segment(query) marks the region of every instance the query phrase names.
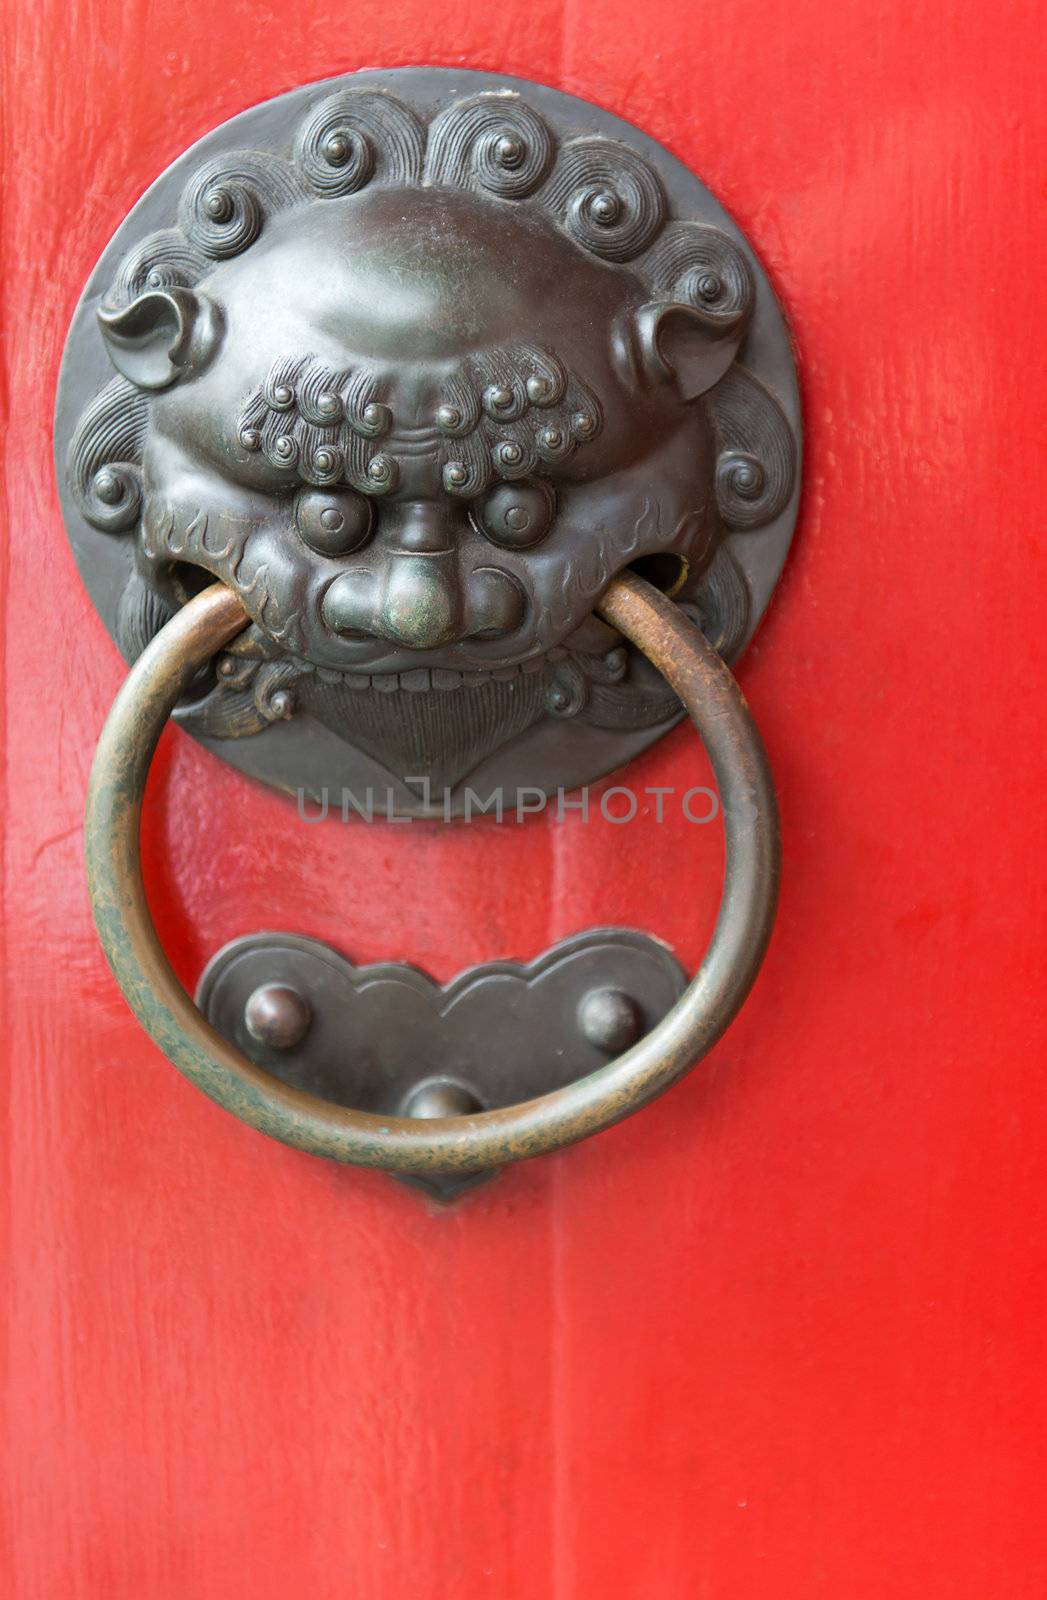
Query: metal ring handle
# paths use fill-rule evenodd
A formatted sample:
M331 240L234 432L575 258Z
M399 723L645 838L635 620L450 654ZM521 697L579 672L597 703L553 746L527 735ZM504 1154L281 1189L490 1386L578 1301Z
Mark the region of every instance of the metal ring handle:
M186 994L163 952L146 903L140 860L140 810L150 763L165 723L201 665L245 627L248 618L235 593L218 584L203 592L177 613L134 664L115 701L99 740L89 785L85 831L87 870L96 925L107 959L128 1003L147 1033L180 1071L219 1104L253 1127L303 1151L405 1174L471 1172L548 1152L611 1126L665 1090L708 1051L733 1019L754 981L768 942L776 906L780 858L777 806L763 745L729 669L682 612L649 584L628 573L610 583L597 611L647 656L678 694L704 743L720 790L726 841L725 879L719 917L705 957L683 996L655 1028L632 1048L593 1074L533 1100L472 1115L422 1120L355 1112L284 1084L260 1069L212 1028Z

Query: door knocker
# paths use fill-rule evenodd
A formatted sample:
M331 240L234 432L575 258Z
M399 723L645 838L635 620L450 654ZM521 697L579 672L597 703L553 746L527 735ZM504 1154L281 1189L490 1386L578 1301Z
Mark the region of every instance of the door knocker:
M755 978L774 917L779 853L774 793L760 741L729 670L765 610L793 533L799 489L799 409L790 341L769 284L744 236L702 184L659 144L597 107L544 86L452 69L365 72L293 92L240 114L177 159L129 214L93 272L69 332L57 407L56 446L64 515L86 586L131 669L101 736L87 803L88 870L105 953L135 1014L177 1067L243 1120L303 1150L399 1172L448 1193L477 1173L578 1140L637 1109L694 1064L729 1024ZM398 812L460 814L469 791L570 790L624 764L688 713L707 747L719 785L728 848L724 896L711 947L689 986L655 942L620 929L570 939L527 968L496 962L441 989L405 967L355 968L327 948L277 935L239 941L211 962L195 1006L174 977L148 919L137 858L140 801L151 754L168 717L242 771L289 791L370 793ZM545 1063L533 1027L496 1063L468 1023L511 997L515 1017L539 994L558 1041ZM353 1060L387 1051L375 1082Z

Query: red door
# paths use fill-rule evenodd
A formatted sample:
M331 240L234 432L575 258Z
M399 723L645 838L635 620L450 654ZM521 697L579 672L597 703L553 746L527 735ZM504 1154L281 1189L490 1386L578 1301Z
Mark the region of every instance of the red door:
M672 4L399 5L369 12L283 1L151 7L7 0L3 299L7 325L3 559L5 784L6 1434L4 1594L20 1600L332 1597L681 1600L1038 1600L1047 1590L1044 1514L1044 1311L1041 741L1037 738L1043 385L1035 344L1042 255L1042 63L1033 4ZM188 143L258 99L355 67L423 62L513 72L592 98L666 142L726 203L759 251L794 327L809 449L800 527L780 590L739 672L777 772L784 836L784 896L771 952L747 1008L703 1067L653 1107L590 1143L523 1165L444 1207L384 1177L306 1157L243 1127L184 1083L138 1029L103 962L88 913L79 830L90 753L124 670L82 588L66 545L50 465L51 406L64 333L86 273L133 200ZM532 956L556 938L597 923L645 926L694 966L713 922L723 861L715 830L535 817L520 825L299 828L290 807L171 731L161 746L145 815L151 896L162 936L187 984L231 936L273 926L326 938L359 960L406 957L444 978L475 960ZM638 786L697 781L692 737L679 730L636 764Z

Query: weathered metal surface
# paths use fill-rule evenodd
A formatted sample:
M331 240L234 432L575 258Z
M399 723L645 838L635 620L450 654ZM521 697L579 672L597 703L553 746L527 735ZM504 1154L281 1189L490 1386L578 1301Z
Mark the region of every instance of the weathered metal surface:
M1046 148L1040 0L957 5L954 0L734 0L715 6L655 0L350 7L332 0L11 1L6 8L3 332L9 389L3 431L3 963L4 1530L0 1593L13 1600L696 1600L1044 1600L1047 1403L1044 906L1035 863L1044 859L1042 538L1029 528L1047 494L1047 454L1033 443L1047 404L1047 366L1033 357L1041 304ZM438 1218L395 1184L273 1145L227 1118L169 1067L125 1007L98 947L82 881L82 789L123 668L68 557L50 482L51 380L80 285L124 213L174 153L243 106L351 65L431 58L513 70L578 90L656 133L728 203L761 253L798 336L812 474L784 582L737 674L766 739L782 804L786 863L777 931L753 995L703 1067L640 1117L557 1158L521 1164ZM147 883L160 935L185 982L236 932L275 925L308 931L373 960L402 955L447 976L498 951L536 952L569 929L636 918L697 966L719 868L718 827L692 828L677 809L623 828L538 816L522 827L298 827L290 805L170 733L156 757L144 808ZM682 726L622 779L629 784L708 782Z
M210 577L235 590L251 620L176 714L183 725L242 768L292 791L371 791L374 809L458 814L466 792L569 789L620 764L676 723L681 706L641 656L593 614L608 579L631 565L674 593L729 661L750 637L784 561L798 499L799 411L790 345L772 293L749 243L701 183L654 141L592 105L539 85L448 69L359 74L294 92L236 117L175 161L126 220L96 268L70 331L57 416L59 474L69 534L95 601L129 661Z
M615 579L599 603L599 613L649 658L685 705L707 750L720 790L726 842L725 880L720 913L708 951L687 991L646 1037L586 1077L514 1104L468 1114L421 1119L340 1106L276 1078L227 1041L197 1010L172 971L153 927L143 893L139 853L140 804L153 751L167 718L195 673L247 624L239 598L219 585L185 605L148 646L122 687L101 735L89 787L86 833L88 875L99 934L116 978L141 1024L176 1066L212 1098L257 1129L311 1153L406 1174L469 1173L540 1154L598 1132L637 1110L694 1065L729 1025L755 978L770 934L777 898L780 850L774 790L762 744L729 669L680 609L641 579L629 575ZM604 1003L589 1022L597 1031L614 1025L616 1008ZM289 1020L278 1004L264 1011L281 1028Z
M196 1006L224 1037L274 1077L329 1102L362 1111L419 1118L470 1114L513 1104L565 1086L595 1070L639 1040L667 1013L687 985L684 971L666 946L633 929L595 929L567 938L527 965L502 960L473 967L443 986L415 967L396 962L357 967L328 945L295 934L265 933L237 938L211 958L197 988ZM461 1189L461 1174L446 1179L436 1172L427 1179L430 1188L445 1197Z

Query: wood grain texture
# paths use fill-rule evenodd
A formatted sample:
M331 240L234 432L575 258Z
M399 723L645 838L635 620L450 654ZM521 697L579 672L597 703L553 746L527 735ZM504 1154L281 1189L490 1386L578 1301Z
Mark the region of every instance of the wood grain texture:
M723 5L395 0L366 14L329 3L7 0L5 62L3 607L5 1358L4 1593L14 1600L406 1599L593 1600L1039 1600L1044 1593L1045 1259L1042 672L1043 362L1036 350L1043 251L1042 16L1032 0L728 1ZM115 990L91 930L78 835L90 753L122 669L78 582L60 523L49 458L51 402L63 335L84 275L132 200L188 142L258 98L355 66L428 62L507 70L589 95L668 142L729 205L762 254L794 323L810 443L802 524L780 592L740 674L778 775L786 850L782 914L765 970L745 1011L702 1071L638 1118L576 1150L524 1167L442 1213L376 1175L339 1170L263 1140L196 1095L144 1040ZM162 933L187 980L232 935L271 926L331 938L357 960L407 956L443 977L484 956L530 957L551 940L596 922L638 922L696 960L715 908L722 862L718 840L683 823L304 829L290 809L171 733L162 748L147 818L150 879ZM683 730L632 770L637 785L704 781Z

